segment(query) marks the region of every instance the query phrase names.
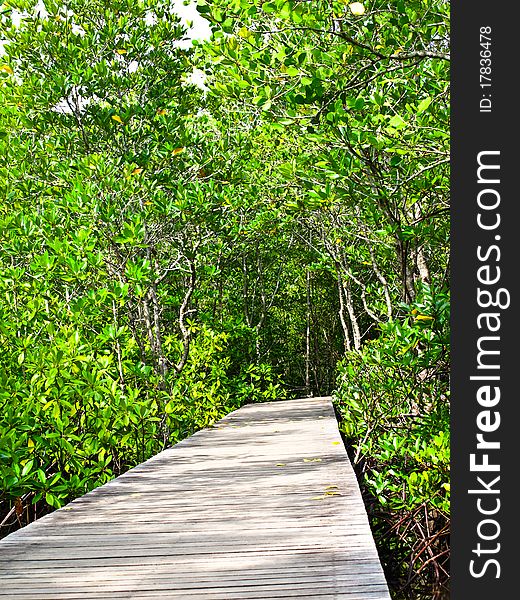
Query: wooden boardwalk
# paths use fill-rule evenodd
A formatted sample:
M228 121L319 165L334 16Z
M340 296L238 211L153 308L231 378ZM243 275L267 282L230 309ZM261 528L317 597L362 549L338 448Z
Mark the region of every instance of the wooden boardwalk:
M389 600L389 593L371 534L357 482L340 437L330 397L246 405L208 429L199 432L103 486L0 541L0 598L18 600L83 600L104 598L214 600L290 598L368 600Z

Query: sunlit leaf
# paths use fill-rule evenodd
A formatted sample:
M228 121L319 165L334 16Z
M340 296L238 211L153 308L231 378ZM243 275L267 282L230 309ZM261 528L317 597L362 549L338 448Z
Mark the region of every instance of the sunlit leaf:
M355 2L350 4L349 3L349 8L352 14L356 15L357 16L363 15L365 12L365 8L363 4L359 2Z

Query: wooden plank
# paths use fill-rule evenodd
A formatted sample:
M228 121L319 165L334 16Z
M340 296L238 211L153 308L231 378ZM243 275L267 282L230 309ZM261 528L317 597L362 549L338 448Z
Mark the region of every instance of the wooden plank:
M319 564L337 563L345 561L355 561L371 565L373 554L372 550L357 549L355 553L346 551L341 553L332 552L329 548L325 549L287 549L276 551L258 551L254 554L246 554L239 552L222 552L213 556L211 561L211 565L219 564L221 568L231 565L235 566L239 560L241 564L255 567L267 565L273 568L280 565ZM71 559L63 555L52 560L53 568L67 568L74 567L97 568L116 565L153 566L159 564L154 556L130 556L106 558L100 554L92 559ZM162 556L160 564L188 564L192 566L201 560L198 553L190 554L174 555L170 553ZM19 564L20 568L40 568L51 562L37 559L30 560L27 556ZM5 552L4 559L0 564L0 572L9 572L17 566L12 561L9 554Z
M197 582L211 582L219 580L230 581L237 579L241 581L256 581L257 579L276 580L282 581L295 579L302 580L316 580L333 576L339 579L359 578L359 575L378 575L371 565L358 565L358 570L355 574L347 573L338 575L335 571L336 565L319 563L321 568L316 572L307 565L294 565L290 570L273 567L269 568L248 568L245 576L240 568L233 570L229 568L218 570L214 570L210 573L204 572L198 573ZM46 569L39 573L38 579L29 581L19 573L0 574L0 582L5 581L16 583L25 583L26 586L55 581L57 579L61 579L64 585L72 586L83 585L82 581L70 576L76 571L72 569L49 573ZM90 574L92 580L105 582L122 580L120 575L124 572L125 580L135 576L135 569L131 566L120 566L116 568L104 566ZM165 579L171 582L171 573L162 565L152 565L146 572L147 579L151 578L159 580ZM193 582L193 576L192 569L177 567L174 578L179 582Z
M346 598L352 600L390 600L388 591L353 470L343 447L329 397L244 406L207 430L200 431L107 484L0 541L0 598L19 600L64 600L108 598L178 598L212 600L272 598Z

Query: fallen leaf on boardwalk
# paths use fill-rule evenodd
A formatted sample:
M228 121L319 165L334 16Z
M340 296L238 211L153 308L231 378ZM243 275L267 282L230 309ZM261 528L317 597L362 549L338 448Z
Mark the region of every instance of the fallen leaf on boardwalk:
M340 442L339 441L335 441L331 443L334 445L340 445Z
M337 496L342 495L339 492L335 491L326 491L325 494L325 496Z
M331 489L339 489L339 486L335 485L330 485L325 488L326 490Z
M278 467L282 467L287 465L284 463L279 463L275 465Z
M325 496L315 496L317 497L313 497L310 499L315 500L324 500L325 498Z
M304 457L303 462L321 462L322 459L320 458L305 458Z

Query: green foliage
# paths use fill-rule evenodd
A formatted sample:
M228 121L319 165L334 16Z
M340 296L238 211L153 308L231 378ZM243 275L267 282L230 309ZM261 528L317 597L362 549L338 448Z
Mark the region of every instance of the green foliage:
M174 439L181 439L201 428L210 426L224 415L248 402L259 402L285 398L285 391L274 379L271 366L267 364L233 364L233 353L230 347L230 336L228 332L216 332L203 325L195 338L190 353L190 359L180 376L175 379L171 392L168 396L165 410L168 416L167 424Z
M338 370L336 395L344 432L353 443L381 540L388 538L399 575L405 565L440 582L445 566L449 492L447 304L449 221L449 4L443 0L357 3L314 0L198 0L198 11L212 23L212 40L190 46L169 0L45 1L14 0L1 8L0 105L0 303L0 466L2 510L25 522L27 505L55 507L105 481L245 403L332 391ZM189 83L194 67L205 72L205 89ZM424 565L433 548L442 558Z
M229 160L230 141L214 151L221 135L210 116L199 109L203 103L201 91L185 82L192 68L191 50L180 48L184 30L170 12L170 2L113 2L46 3L47 14L37 13L32 2L14 2L3 16L6 63L0 74L1 124L0 149L6 160L0 170L0 245L0 403L0 501L3 515L18 501L25 508L32 503L38 511L54 508L97 486L245 403L285 397L271 366L251 356L259 333L235 315L229 324L211 309L217 284L222 286L222 272L215 267L215 259L238 233L228 218L221 183L206 179L202 169L218 173ZM23 16L19 24L11 24L8 16L15 7ZM34 515L17 514L20 523Z
M174 443L201 428L209 426L224 415L246 402L277 399L285 394L273 380L269 365L251 365L236 375L230 374L230 362L226 335L203 328L195 337L187 366L168 393L161 391L160 381L150 368L140 362L131 336L120 334L126 384L121 386L115 357L109 346L115 332L107 327L89 343L79 332L65 326L54 331L52 340L35 338L23 353L7 352L2 363L1 396L2 408L0 424L1 492L3 499L21 497L30 493L34 503L43 498L51 506L56 506L101 484L161 450L165 443ZM4 347L9 341L2 337ZM134 385L127 383L130 376Z
M363 485L374 499L374 526L386 532L388 559L397 565L402 577L408 577L407 569L420 573L433 552L444 552L447 541L450 491L449 474L450 445L449 440L449 368L448 363L449 341L449 301L445 290L435 291L424 285L414 304L407 306L403 317L382 325L380 336L366 344L360 352L347 353L339 368L339 378L334 400L342 416L341 429L355 450L355 463L363 475Z

